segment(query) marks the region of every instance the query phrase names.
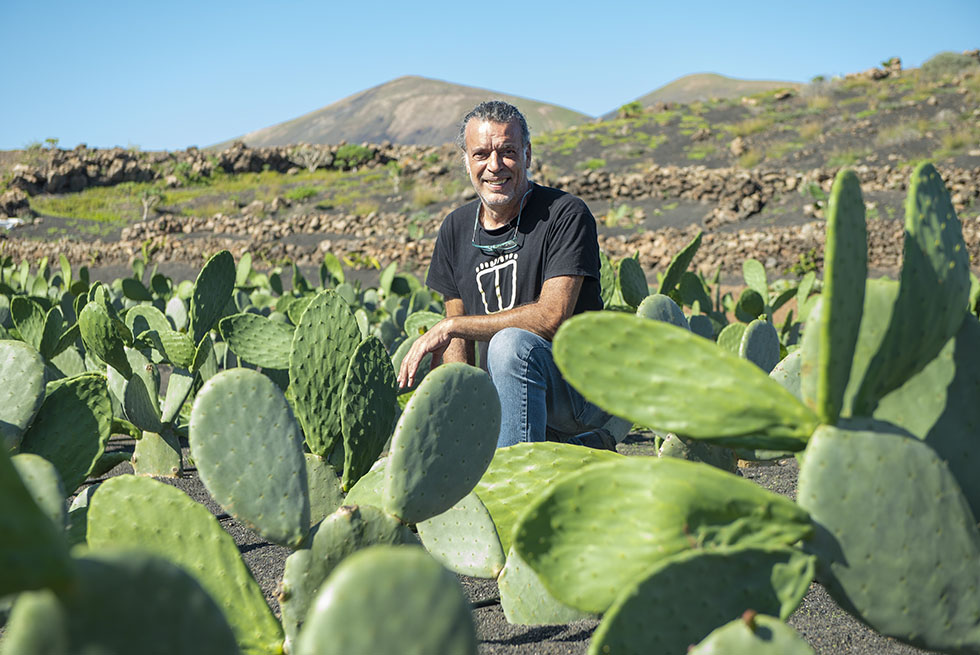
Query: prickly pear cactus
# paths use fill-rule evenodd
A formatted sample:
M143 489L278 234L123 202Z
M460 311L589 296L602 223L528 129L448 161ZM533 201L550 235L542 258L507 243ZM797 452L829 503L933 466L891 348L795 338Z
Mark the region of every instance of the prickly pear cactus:
M498 579L501 607L508 622L517 625L543 625L564 624L593 617L595 615L575 609L561 603L550 594L537 575L520 557L513 547L508 553L505 565Z
M88 527L87 539L91 552L96 553L109 548L137 550L169 560L191 574L217 603L232 628L239 646L246 653L280 652L283 638L281 628L267 605L261 589L242 560L233 540L206 508L175 488L151 479L134 476L119 476L104 482L91 500L87 517Z
M188 334L193 335L194 344L199 344L204 336L209 332L223 313L225 308L232 296L236 273L234 259L228 251L221 251L210 258L199 273L194 285L190 304Z
M619 460L624 457L614 452L552 442L524 443L497 450L488 468L474 489L493 518L504 552L511 550L513 531L523 511L555 481L565 475L576 472L592 464Z
M332 513L344 503L344 497L335 471L325 459L311 453L304 453L310 502L310 526L317 524Z
M687 320L679 306L669 297L662 294L653 294L644 298L640 303L635 315L672 324L687 329L690 327Z
M703 551L734 547L789 545L810 534L812 529L806 512L791 501L766 490L749 481L703 464L676 459L624 458L618 461L594 465L556 481L527 509L515 531L514 547L559 601L585 611L606 612L622 591L642 577L647 569L677 553L691 549Z
M963 318L970 291L969 258L960 225L941 177L931 163L917 166L911 177L906 204L905 245L899 293L881 346L869 365L855 398L856 414L871 415L881 397L900 386L936 356L945 344L958 330Z
M333 291L323 291L315 297L304 312L295 331L290 358L289 375L296 414L303 429L308 446L313 453L324 457L328 456L341 436L342 391L347 369L354 352L361 341L360 331L346 302Z
M359 507L346 505L341 507L329 516L315 528L309 547L295 551L286 559L279 599L287 644L294 643L319 589L338 565L347 557L364 548L377 545L407 545L419 543L410 529L389 515L374 507Z
M735 453L732 449L678 436L673 434L668 434L664 439L658 450L658 456L663 457L670 457L697 462L701 462L728 472L733 473L737 471L737 459Z
M815 655L814 651L804 639L791 627L777 618L747 610L742 616L714 630L703 640L688 651L688 655L729 655L737 653L751 653L755 655Z
M375 463L371 470L359 479L348 493L345 499L345 504L352 505L369 505L379 508L383 507L383 490L385 482L384 467L388 461L386 456Z
M802 355L802 351L798 348L781 360L772 370L769 375L782 386L793 394L797 399L802 400L801 381L801 374L800 370Z
M780 344L778 335L772 324L767 321L756 319L747 325L741 339L738 353L740 357L746 359L754 364L768 375L780 360Z
M319 593L298 640L296 655L313 655L321 652L324 644L339 653L400 653L408 655L427 655L434 653L477 654L476 634L468 603L454 575L443 568L420 548L400 546L375 546L354 554L341 563ZM386 617L384 621L374 620L378 616Z
M117 331L115 323L104 305L97 301L87 302L79 315L78 324L81 337L87 350L104 362L116 369L126 380L133 374L124 349L125 343Z
M0 568L4 573L0 577L0 596L27 590L43 588L64 589L70 582L73 572L62 530L45 515L35 502L4 449L0 449L0 495L3 499L0 509L0 532L4 535L0 543Z
M51 520L53 524L63 529L66 521L65 501L66 495L63 483L55 467L44 458L33 454L21 453L11 457L11 462L37 505Z
M980 629L976 618L980 612L980 591L976 583L980 559L980 533L966 501L945 464L928 445L892 426L867 422L865 429L843 429L821 425L810 442L799 476L798 501L811 515L817 532L805 546L819 558L819 577L838 603L879 632L922 648L947 652L976 652L980 647Z
M159 432L143 431L141 437L136 443L131 460L135 475L146 476L175 478L180 476L183 470L182 452L179 441L173 431L168 428Z
M622 298L630 307L637 307L649 293L649 288L647 284L645 275L637 259L629 256L619 261L617 281Z
M429 553L445 566L456 573L473 577L495 579L504 567L505 557L491 515L475 493L471 492L450 509L417 525L419 537Z
M39 410L45 397L44 362L40 355L28 345L19 341L4 340L0 342L0 380L8 381L17 380L16 384L6 383L0 389L0 446L5 452L17 448L21 442L23 435Z
M867 278L867 245L864 203L856 173L843 169L834 180L828 205L823 294L820 313L810 315L803 342L804 354L803 397L813 400L811 406L825 424L834 424L841 413L844 395L858 338L861 315L863 309L865 285L855 282Z
M178 567L160 558L130 552L107 554L91 554L77 560L78 580L69 592L57 597L47 591L35 593L15 606L5 643L4 653L38 653L52 651L34 649L38 644L55 642L65 645L61 652L148 653L228 654L239 654L234 635L220 609L196 580Z
M717 345L723 349L734 354L738 355L741 346L741 342L747 327L745 323L731 323L721 330L717 338Z
M626 587L596 629L589 647L590 655L612 652L684 653L690 645L702 640L716 627L750 609L786 618L796 609L809 587L814 573L814 559L797 550L786 548L743 548L711 552L697 550L685 552L657 564L641 576L641 580ZM692 597L688 590L698 588L698 594Z
M484 371L461 363L447 363L433 370L417 388L396 426L385 470L383 497L384 509L406 522L418 523L446 511L473 489L492 459L499 434L500 418L500 402L493 383Z
M732 447L801 450L817 424L817 416L754 365L685 330L664 323L616 313L593 312L576 316L563 323L554 340L555 360L566 379L588 399L609 412L655 430L708 440ZM620 360L633 363L628 367L610 364L610 353L616 353ZM691 412L690 398L698 398L700 412ZM712 371L710 376L690 376L690 370Z
M372 336L364 340L353 353L342 392L341 426L345 453L342 482L343 491L348 491L358 479L368 471L381 454L393 428L398 408L396 397L397 382L391 360L380 340Z
M240 359L260 367L285 370L289 368L289 359L294 333L294 327L251 313L242 313L223 318L219 324L219 331L231 349Z
M308 531L310 511L302 438L287 401L277 386L261 373L249 369L239 368L221 372L205 383L195 398L189 424L189 444L202 481L219 505L271 541L290 547L297 547Z
M702 235L702 231L699 230L697 234L684 248L673 257L661 281L658 289L658 293L666 295L670 293L680 282L682 276L689 266L701 244Z

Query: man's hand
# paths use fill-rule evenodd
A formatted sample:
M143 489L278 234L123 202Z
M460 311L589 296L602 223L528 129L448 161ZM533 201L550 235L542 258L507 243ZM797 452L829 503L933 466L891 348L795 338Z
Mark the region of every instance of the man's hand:
M450 330L452 317L440 321L418 338L402 361L398 375L398 384L400 388L410 387L415 383L415 378L419 365L426 354L433 353L433 358L440 358L452 340Z

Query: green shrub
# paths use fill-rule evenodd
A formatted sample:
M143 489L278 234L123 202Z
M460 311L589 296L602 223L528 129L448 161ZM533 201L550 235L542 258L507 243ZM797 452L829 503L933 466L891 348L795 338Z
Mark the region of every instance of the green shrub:
M338 168L349 169L366 163L372 159L374 155L373 151L369 148L360 145L350 144L346 144L339 147L335 156L334 165Z
M644 113L644 109L642 103L638 101L632 101L621 106L618 110L617 114L619 118L636 118L640 116Z
M974 57L969 55L947 51L939 53L923 63L921 67L922 71L931 76L938 76L954 75L966 69L980 65L980 62Z
M301 202L309 199L316 195L320 192L317 188L310 186L299 186L288 190L284 195L285 198L291 201Z
M586 170L593 171L600 169L606 166L607 163L605 159L601 158L591 158L580 163L579 167Z

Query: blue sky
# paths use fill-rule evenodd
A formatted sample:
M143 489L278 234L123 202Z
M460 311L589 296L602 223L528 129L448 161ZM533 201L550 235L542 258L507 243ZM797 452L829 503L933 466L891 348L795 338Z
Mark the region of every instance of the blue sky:
M3 63L0 69L0 149L20 148L31 142L58 137L61 147L133 145L149 150L204 146L305 114L357 92L410 73L556 103L592 115L599 115L688 73L715 72L738 78L807 81L819 73L828 76L867 69L894 55L909 68L941 51L980 48L980 0L887 0L758 1L536 2L489 3L431 2L275 2L197 0L190 2L0 0L0 24L3 28Z

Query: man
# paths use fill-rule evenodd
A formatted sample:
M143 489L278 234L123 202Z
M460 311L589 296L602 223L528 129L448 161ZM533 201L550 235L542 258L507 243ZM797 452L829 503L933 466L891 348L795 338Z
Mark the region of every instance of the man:
M586 400L564 381L552 358L551 340L563 320L583 311L602 309L599 279L600 262L595 220L583 201L567 193L535 184L529 178L531 146L526 120L516 108L499 100L481 103L463 118L457 143L463 151L464 163L478 199L448 214L440 229L425 284L445 297L446 317L418 339L402 362L398 376L400 387L412 386L422 357L431 352L433 367L442 362L474 362L473 342L480 343L480 365L488 370L499 394L502 408L502 425L497 447L550 438L615 450L615 439L601 428L611 416Z

